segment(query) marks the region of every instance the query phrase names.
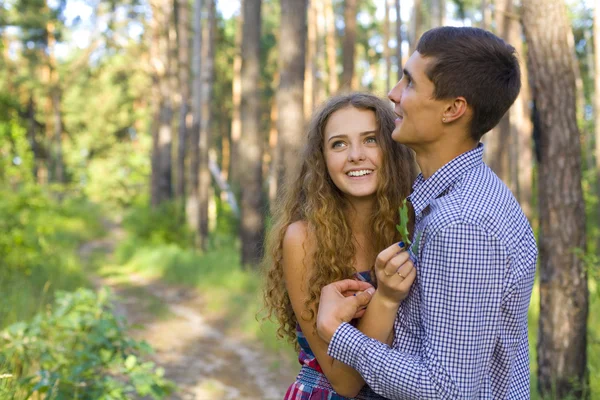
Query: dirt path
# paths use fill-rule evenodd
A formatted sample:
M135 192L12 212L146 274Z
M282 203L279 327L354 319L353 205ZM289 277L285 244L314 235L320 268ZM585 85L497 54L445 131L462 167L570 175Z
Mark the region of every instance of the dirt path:
M95 277L97 286L110 286L118 297L115 309L132 325L131 334L134 338L146 341L156 350L151 359L164 368L166 377L176 382L180 390L169 399L198 399L202 400L225 399L281 399L288 386L293 380L298 368L277 356L261 351L261 346L224 333L219 327L224 325L216 316L205 315L202 296L194 289L169 285L132 275L124 283L122 275L119 279ZM108 237L86 243L80 250L80 255L86 259L96 252L102 252L110 258L117 242L124 237L124 233L118 225L110 224Z

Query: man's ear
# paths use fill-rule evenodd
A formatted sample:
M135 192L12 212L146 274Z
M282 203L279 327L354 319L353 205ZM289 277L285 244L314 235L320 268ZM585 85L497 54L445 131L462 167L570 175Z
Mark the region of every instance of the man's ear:
M451 102L447 104L442 116L442 121L446 123L452 122L458 119L467 113L468 109L468 104L465 98L461 96L456 98Z

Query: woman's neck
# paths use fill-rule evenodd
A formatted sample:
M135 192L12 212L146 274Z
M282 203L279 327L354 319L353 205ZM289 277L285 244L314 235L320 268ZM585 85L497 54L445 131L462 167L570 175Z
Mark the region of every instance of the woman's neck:
M373 210L375 206L375 198L369 199L349 201L346 210L348 222L351 230L356 237L365 235L370 226L370 222Z

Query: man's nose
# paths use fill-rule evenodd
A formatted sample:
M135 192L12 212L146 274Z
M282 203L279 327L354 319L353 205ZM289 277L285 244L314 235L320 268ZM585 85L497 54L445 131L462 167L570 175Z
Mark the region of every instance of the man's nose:
M388 95L388 99L391 100L394 104L400 103L401 99L402 87L402 81L398 81L396 85L389 91Z

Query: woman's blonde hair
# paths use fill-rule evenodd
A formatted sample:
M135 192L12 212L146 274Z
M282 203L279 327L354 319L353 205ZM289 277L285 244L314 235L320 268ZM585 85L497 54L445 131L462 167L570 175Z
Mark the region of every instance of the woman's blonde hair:
M308 233L316 247L312 257L314 268L310 271L308 285L309 298L305 301L306 321L314 317L313 308L317 307L321 289L329 283L350 277L356 272L353 267L356 249L352 239L352 233L344 212L347 207L343 193L335 186L328 173L324 155L324 131L329 118L336 111L349 107L374 112L378 126L375 138L383 151L375 206L371 218L370 234L372 249L379 252L400 238L395 226L398 220L398 207L404 198L409 195L412 182L416 174L416 166L412 152L404 146L392 140L391 134L395 126L394 121L396 117L389 103L373 95L361 93L352 93L333 97L322 105L313 115L301 154L299 172L294 178L284 183L273 207L272 225L267 236L265 256L263 265L266 275L264 298L268 319L274 314L279 323L278 336L295 342L297 317L294 313L284 280L282 249L284 236L289 225L297 221L304 221L307 225Z

